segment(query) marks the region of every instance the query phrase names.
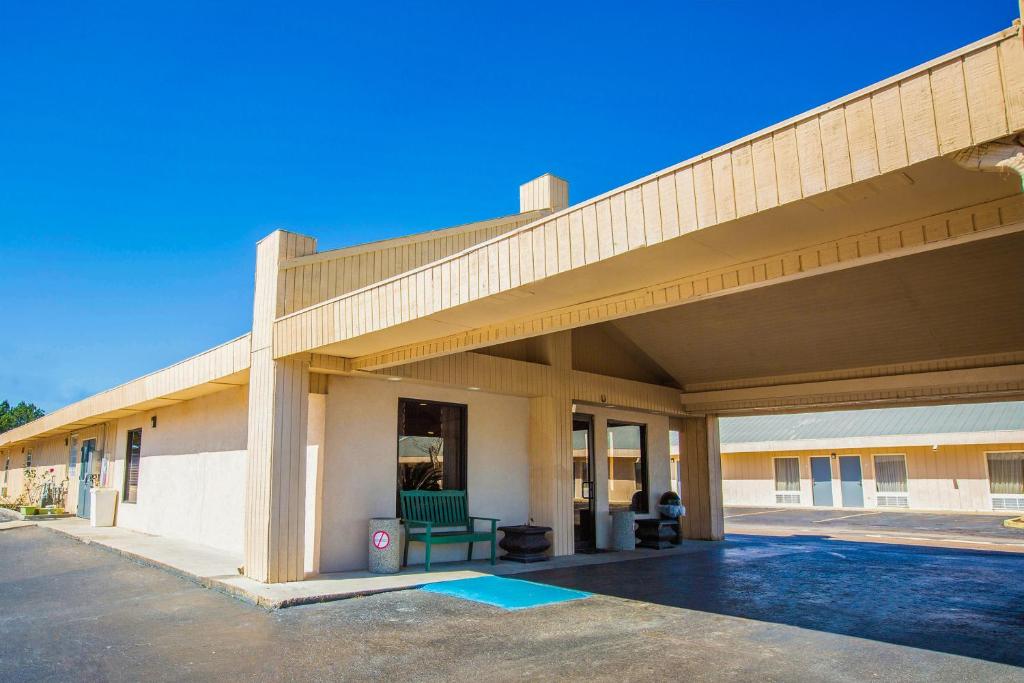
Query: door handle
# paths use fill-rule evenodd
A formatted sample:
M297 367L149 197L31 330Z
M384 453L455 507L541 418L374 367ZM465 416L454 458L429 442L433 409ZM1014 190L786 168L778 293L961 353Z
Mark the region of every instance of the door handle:
M581 483L581 489L582 497L588 500L592 498L592 482L586 481Z

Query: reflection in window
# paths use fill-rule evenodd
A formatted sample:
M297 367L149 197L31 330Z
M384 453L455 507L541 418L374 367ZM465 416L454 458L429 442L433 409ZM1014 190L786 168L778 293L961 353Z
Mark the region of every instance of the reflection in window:
M799 459L796 457L779 457L774 459L775 481L775 490L778 492L800 492Z
M990 483L990 493L1006 495L1024 495L1024 452L1004 452L1000 453L989 453L987 457Z
M682 473L681 450L680 444L681 438L681 431L670 428L669 435L669 451L671 468L670 471L670 482L671 490L682 495Z
M617 423L608 421L608 499L610 511L631 509L645 514L648 510L646 429L644 425Z
M878 493L907 493L907 471L904 455L874 455L876 487Z
M398 478L399 490L424 490L465 489L466 464L465 431L466 406L411 399L399 399L398 439Z

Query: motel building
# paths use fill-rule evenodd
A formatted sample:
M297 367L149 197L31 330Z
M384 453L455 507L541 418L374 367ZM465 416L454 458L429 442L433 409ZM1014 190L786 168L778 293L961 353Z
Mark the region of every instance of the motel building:
M236 555L247 577L271 583L366 567L368 519L395 515L398 487L430 486L466 490L471 514L551 527L551 553L559 556L609 545L610 513L628 504L651 515L661 494L675 487L686 505L682 536L711 541L723 539L721 417L1024 399L1024 137L1024 44L1019 21L993 35L753 134L574 205L566 180L545 174L520 186L518 213L354 247L320 250L315 236L277 230L256 245L252 332L159 371L70 405L0 436L6 496L17 496L27 467L69 477L68 508L85 517L91 486L117 489L116 526L196 542ZM629 140L594 140L595 145L680 143L648 139L640 128ZM436 548L435 560L465 559L465 545ZM410 564L422 562L423 545L412 545ZM881 468L877 458L861 467L864 477Z
M723 489L725 506L859 508L965 511L1024 511L1024 401L794 414L720 419Z

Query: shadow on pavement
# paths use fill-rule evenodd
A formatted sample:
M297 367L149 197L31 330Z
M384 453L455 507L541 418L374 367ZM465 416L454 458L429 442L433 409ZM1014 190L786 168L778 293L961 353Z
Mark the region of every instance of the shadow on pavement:
M1024 584L1021 580L1024 558L1021 554L831 540L824 536L802 535L779 537L729 535L724 543L710 544L706 552L602 565L542 571L521 575L521 578L623 598L834 633L1020 666L1024 666Z

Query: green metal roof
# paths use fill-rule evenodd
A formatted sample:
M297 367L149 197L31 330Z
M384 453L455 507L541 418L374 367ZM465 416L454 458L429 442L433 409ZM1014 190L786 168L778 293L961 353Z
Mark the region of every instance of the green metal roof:
M720 435L722 444L814 439L927 434L961 433L1024 430L1024 402L1001 402L996 403L858 410L782 415L772 415L745 417L724 417L720 419Z

